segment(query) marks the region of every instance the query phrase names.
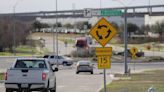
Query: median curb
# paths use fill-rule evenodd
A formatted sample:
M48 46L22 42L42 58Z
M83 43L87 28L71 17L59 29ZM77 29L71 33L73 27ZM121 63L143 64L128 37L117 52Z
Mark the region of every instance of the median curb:
M111 84L114 79L114 75L112 74L109 75L111 80L106 83L106 85L110 84L110 82ZM103 84L97 91L98 92L102 91L101 90L102 88L103 90L104 86Z
M4 80L0 80L0 83L4 83Z

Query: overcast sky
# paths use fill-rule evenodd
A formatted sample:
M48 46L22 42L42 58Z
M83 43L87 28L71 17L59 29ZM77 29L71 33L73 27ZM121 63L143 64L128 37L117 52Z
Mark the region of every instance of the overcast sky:
M16 6L15 11L18 12L29 12L46 11L52 11L56 10L55 6L56 4L56 0L0 0L0 13L9 13L13 12L13 8L15 4ZM73 9L73 4L75 8L76 9L93 8L99 8L100 6L100 0L58 0L58 10L68 10ZM114 7L131 6L136 6L147 5L149 4L149 0L101 0L101 6L102 8L109 7ZM160 5L164 4L164 0L150 0L150 4L153 5Z

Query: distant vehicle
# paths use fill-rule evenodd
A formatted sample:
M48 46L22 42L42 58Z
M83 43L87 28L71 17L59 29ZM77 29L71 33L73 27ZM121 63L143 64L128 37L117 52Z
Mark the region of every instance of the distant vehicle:
M50 63L51 64L57 65L58 62L58 65L71 66L73 63L73 59L70 58L65 56L60 55L56 56L58 55L44 55L43 58L46 58Z
M89 73L93 74L93 66L90 61L80 60L82 61L78 61L77 63L77 67L76 74L79 74L81 72L91 72Z
M91 37L87 36L89 37L80 37L76 38L76 40L75 44L77 48L79 48L88 49L92 43L92 41Z
M137 54L136 52L136 56L139 57L144 57L144 53L141 49ZM115 53L113 54L118 55L124 56L124 51ZM128 49L127 52L127 56L130 57L133 55L130 53L130 49Z
M52 68L52 67L45 59L41 58L30 58L32 59L26 58L18 58L10 69L9 68L5 74L5 84L6 92L14 92L12 91L23 92L39 91L46 92L56 92L56 78L54 72L59 70L57 68L53 69Z

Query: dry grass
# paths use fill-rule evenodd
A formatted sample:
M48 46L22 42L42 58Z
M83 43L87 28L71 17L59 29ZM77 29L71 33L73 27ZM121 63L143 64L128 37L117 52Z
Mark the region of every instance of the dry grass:
M154 86L154 87L156 91L157 92L164 92L164 70L157 70L153 71L148 71L143 73L133 74L131 75L131 79L127 80L128 79L124 80L115 80L110 84L107 86L107 92L147 92L148 88L152 86ZM126 76L120 75L116 75L120 77L124 77ZM103 92L102 90L101 92Z

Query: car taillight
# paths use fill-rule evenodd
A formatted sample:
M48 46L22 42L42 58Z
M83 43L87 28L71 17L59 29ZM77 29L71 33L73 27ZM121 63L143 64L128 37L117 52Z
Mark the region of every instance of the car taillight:
M7 80L7 73L8 72L4 73L4 80Z
M47 73L42 73L42 81L45 81L47 76Z

